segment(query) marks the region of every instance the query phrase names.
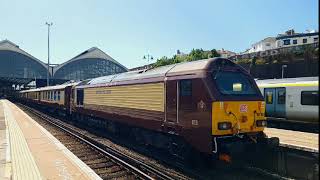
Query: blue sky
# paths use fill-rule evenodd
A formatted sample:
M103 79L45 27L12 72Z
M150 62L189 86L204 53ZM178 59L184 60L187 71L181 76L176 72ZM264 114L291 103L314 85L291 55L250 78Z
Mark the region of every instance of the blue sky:
M0 0L0 40L7 39L17 44L24 50L43 61L47 60L47 32L46 21L53 22L51 33L51 63L61 63L91 47L96 46L127 67L131 68L148 63L142 59L143 55L150 53L156 58L163 56L171 57L178 49L187 54L192 48L217 49L222 48L236 52L240 52L250 47L251 44L268 36L274 36L291 28L299 32L309 29L318 29L318 0L312 0L195 0L191 1L185 0L96 0L50 0L30 0L26 1L8 0Z

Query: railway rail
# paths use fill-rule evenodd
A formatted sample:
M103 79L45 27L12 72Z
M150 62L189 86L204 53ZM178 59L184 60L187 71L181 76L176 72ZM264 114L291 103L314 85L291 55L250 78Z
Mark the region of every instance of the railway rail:
M286 163L281 161L283 150L276 150L261 152L266 155L266 159L258 160L254 163L244 164L240 167L238 166L234 167L231 165L226 167L213 167L206 169L201 169L196 171L193 169L185 169L178 166L171 165L173 168L178 170L177 172L159 166L149 162L145 159L132 154L127 151L119 150L112 145L105 144L106 138L94 135L88 131L80 129L71 124L55 118L30 107L21 104L17 104L30 115L38 117L42 120L38 122L47 129L63 143L71 151L90 167L100 176L104 179L210 179L214 178L223 179L246 179L250 180L283 179L289 179L285 177L298 177L304 179L317 179L317 169L312 177L302 178L304 174L310 174L310 172L302 172L298 175L291 173L291 167L284 172L280 171L284 168L276 166L274 163ZM70 133L75 135L73 140L67 136L60 134L61 128L66 133ZM78 147L79 144L87 146L89 148ZM57 130L52 130L51 124L55 126ZM155 157L151 156L151 162L153 158L159 160ZM188 174L186 175L180 173L182 172ZM271 158L271 162L263 163L264 162L270 161ZM98 152L96 155L93 151ZM116 156L116 160L112 158ZM119 163L117 159L121 160ZM110 156L106 154L112 154Z
M71 151L98 174L102 179L167 179L171 180L176 179L180 179L180 177L175 177L166 173L139 160L131 157L121 152L101 144L97 140L87 136L86 135L76 131L71 127L65 123L61 121L22 104L18 105L23 108L23 109L30 112L38 117L42 120L41 125L46 126L46 129L50 129L51 133L56 137Z

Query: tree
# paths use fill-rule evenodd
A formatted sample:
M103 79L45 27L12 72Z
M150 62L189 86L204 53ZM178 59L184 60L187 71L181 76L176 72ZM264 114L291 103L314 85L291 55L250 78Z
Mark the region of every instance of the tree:
M202 49L192 49L190 53L187 55L175 55L171 58L169 58L165 56L157 60L153 67L157 67L166 65L178 63L183 62L195 61L198 60L205 59L213 57L220 57L221 55L214 49L213 49L210 51L205 51Z
M210 56L211 58L216 57L221 57L221 53L220 55L216 50L217 49L213 49L209 52L211 52Z

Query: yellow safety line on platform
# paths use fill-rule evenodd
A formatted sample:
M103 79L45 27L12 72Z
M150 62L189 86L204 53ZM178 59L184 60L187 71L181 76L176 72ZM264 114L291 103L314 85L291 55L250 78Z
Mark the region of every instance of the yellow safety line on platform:
M17 180L33 179L32 180L42 179L39 170L31 153L28 147L27 143L21 130L15 119L14 119L11 111L6 102L3 102L5 120L8 125L9 134L11 150L12 170L12 179Z

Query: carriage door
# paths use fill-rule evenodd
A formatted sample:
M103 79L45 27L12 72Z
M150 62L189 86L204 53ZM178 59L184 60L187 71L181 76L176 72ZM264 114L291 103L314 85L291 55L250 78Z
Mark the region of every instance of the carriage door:
M188 119L191 123L192 116L191 118L192 110L192 80L188 79L189 80L180 80L179 83L179 96L178 115L179 121L188 121Z
M276 88L276 100L275 111L276 117L277 117L281 118L286 117L285 105L286 99L286 89L283 87L279 88Z
M166 84L166 114L165 121L167 125L174 125L178 122L177 109L178 96L177 93L178 84L176 83L179 81L167 81Z
M66 107L67 112L70 114L71 114L71 109L70 105L71 106L70 102L71 96L70 97L72 88L70 85L70 87L66 87L64 93L64 103Z
M266 116L269 117L276 117L275 114L275 88L265 88L264 91L264 95L266 107Z
M276 117L278 118L285 117L285 106L286 96L286 92L285 88L281 87L282 88L265 88L264 90L264 94L266 105L266 116L269 117Z

